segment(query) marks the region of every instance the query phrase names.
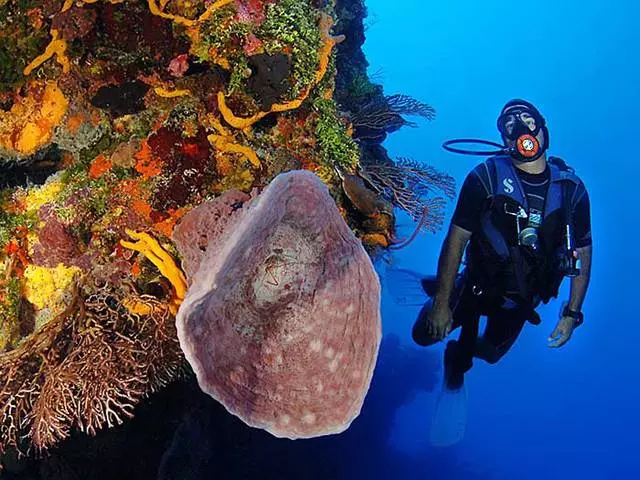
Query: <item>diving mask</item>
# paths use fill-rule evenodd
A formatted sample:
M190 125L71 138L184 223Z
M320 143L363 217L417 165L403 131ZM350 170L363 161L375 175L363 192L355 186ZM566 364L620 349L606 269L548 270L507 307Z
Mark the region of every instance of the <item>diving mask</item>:
M525 107L516 106L506 110L498 119L498 128L504 139L508 139L515 143L511 151L512 156L516 159L523 162L533 161L539 158L546 149L542 146L537 137L538 134L544 126L544 122L541 118L537 118Z

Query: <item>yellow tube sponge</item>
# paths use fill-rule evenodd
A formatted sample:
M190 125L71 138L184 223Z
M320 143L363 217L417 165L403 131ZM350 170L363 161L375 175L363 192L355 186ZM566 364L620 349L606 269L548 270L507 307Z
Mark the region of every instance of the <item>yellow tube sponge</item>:
M66 51L67 45L65 40L57 38L59 34L57 30L53 29L51 32L53 38L43 53L34 59L23 71L24 75L29 75L33 70L52 57L56 54L56 59L63 69L63 73L67 73L70 68L70 63L68 58L66 55Z
M230 142L228 138L224 136L211 134L206 138L218 149L224 152L233 153L238 153L242 154L257 168L261 168L261 163L255 152L249 147Z
M127 248L140 252L147 258L160 270L161 274L169 280L175 290L175 298L173 303L177 303L175 300L182 301L185 297L187 286L186 278L171 256L163 249L155 239L148 234L143 232L138 233L128 229L125 232L137 242L130 242L123 240L120 241L121 245Z
M161 97L168 98L173 98L183 96L187 96L191 94L190 90L186 89L174 90L173 91L167 90L161 87L156 87L154 90L157 95Z

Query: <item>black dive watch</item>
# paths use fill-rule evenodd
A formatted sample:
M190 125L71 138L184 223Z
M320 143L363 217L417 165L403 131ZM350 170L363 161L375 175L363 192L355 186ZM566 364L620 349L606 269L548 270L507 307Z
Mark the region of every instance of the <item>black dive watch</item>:
M575 324L574 327L578 327L582 324L584 320L584 316L582 312L571 310L567 304L563 310L562 315L565 316L573 318L575 320Z

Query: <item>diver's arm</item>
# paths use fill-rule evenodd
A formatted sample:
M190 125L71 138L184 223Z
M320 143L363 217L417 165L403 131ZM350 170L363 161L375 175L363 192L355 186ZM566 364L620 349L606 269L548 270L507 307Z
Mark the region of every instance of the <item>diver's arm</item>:
M571 281L571 286L570 299L567 306L574 311L581 311L582 305L586 295L590 278L592 249L591 245L576 249L581 262L581 273L577 277L573 277ZM561 316L554 330L551 334L548 340L548 346L554 348L558 348L564 345L571 338L573 330L576 328L576 321L573 317L567 316Z
M569 308L574 311L581 311L582 306L586 295L590 279L593 240L591 233L591 226L590 203L589 195L584 185L582 183L578 192L582 192L579 196L574 208L573 220L574 224L574 230L577 248L577 252L581 265L581 272L579 276L572 278L571 283L571 290L569 304Z
M574 311L581 311L582 306L586 295L590 279L592 251L592 244L585 247L577 249L578 255L581 262L581 274L571 279L571 288L569 304L569 308Z
M446 238L443 244L439 258L437 276L437 290L434 299L434 310L445 309L449 307L449 301L454 284L466 245L470 238L472 233L452 223Z

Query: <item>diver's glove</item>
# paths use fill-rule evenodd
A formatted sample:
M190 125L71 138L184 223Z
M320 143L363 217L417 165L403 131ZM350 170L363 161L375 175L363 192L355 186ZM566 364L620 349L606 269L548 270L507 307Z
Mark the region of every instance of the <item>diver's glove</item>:
M560 318L554 330L551 334L548 340L548 346L552 348L559 348L568 342L575 328L582 324L582 315L574 315L567 309L568 302L564 302L560 311Z

